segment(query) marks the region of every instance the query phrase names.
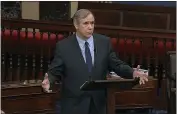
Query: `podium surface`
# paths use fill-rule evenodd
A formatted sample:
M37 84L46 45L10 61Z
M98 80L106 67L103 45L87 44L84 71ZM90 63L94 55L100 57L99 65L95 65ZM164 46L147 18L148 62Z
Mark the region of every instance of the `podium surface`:
M139 79L122 79L118 80L100 80L86 81L80 88L81 90L86 91L92 90L91 91L95 90L99 90L111 88L122 89L130 89L134 86L139 83Z

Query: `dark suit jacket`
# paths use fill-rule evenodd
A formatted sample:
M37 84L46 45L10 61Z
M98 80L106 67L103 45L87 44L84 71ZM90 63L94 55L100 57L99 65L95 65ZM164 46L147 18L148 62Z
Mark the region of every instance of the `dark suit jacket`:
M69 37L61 41L56 44L56 49L54 58L50 66L48 71L49 79L50 83L52 84L56 79L61 77L62 84L61 99L61 114L88 114L89 109L90 99L92 97L97 108L100 112L100 114L103 114L106 108L106 95L105 91L92 91L86 92L80 91L80 87L85 81L89 79L89 76L91 76L92 80L101 80L105 79L109 69L110 70L115 71L117 74L125 78L132 78L133 73L133 69L126 64L122 61L118 59L115 53L112 49L111 43L110 42L110 38L107 37L99 34L93 34L95 51L94 54L95 58L94 59L94 66L92 70L92 73L89 73L83 57L78 43L76 37L76 35L69 36Z

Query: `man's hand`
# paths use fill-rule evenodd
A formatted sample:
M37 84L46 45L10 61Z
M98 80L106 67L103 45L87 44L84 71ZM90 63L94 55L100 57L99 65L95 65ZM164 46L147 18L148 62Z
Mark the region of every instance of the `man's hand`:
M140 85L143 84L145 84L146 81L147 83L148 79L148 75L146 73L142 72L139 71L140 67L140 65L138 65L136 69L135 67L133 74L133 78L140 78L140 82L139 80Z
M52 92L52 90L49 90L50 86L50 83L48 78L48 74L46 72L44 78L44 79L42 83L42 87L44 91L48 93Z

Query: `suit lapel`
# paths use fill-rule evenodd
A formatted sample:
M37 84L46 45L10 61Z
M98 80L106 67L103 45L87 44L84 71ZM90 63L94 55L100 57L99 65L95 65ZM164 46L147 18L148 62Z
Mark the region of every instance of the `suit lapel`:
M100 51L100 47L97 37L96 38L94 34L93 33L94 45L94 65L92 71L93 71L93 75L96 69L98 64L97 65L99 58L99 54L100 56L99 51L100 53L99 49Z

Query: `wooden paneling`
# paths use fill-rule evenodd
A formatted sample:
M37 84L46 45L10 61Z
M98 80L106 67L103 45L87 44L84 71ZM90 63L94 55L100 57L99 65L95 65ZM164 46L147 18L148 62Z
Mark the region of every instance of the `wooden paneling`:
M110 3L106 3L88 2L84 2L80 1L78 5L78 9L82 9L82 8L86 9L90 9L94 13L97 18L96 17L96 22L100 22L101 23L96 23L96 25L110 25L126 27L137 28L157 29L168 30L175 30L176 16L176 8L174 7L153 6L133 5L129 4L125 4L115 3L117 4ZM103 23L103 17L106 17L104 18L110 17L110 19L105 19ZM111 12L112 13L107 13L107 12Z
M176 30L176 13L171 13L170 16L170 29L172 30Z
M50 112L50 114L55 114L55 110L56 104L57 99L60 98L59 93L58 95L56 89L54 89L54 92L50 93L44 93L42 90L41 85L40 83L36 84L28 84L24 85L19 83L10 83L8 84L3 84L2 87L2 94L1 98L2 102L2 110L6 112L8 114L42 114L40 113L46 114Z
M94 12L95 19L96 25L109 25L120 26L121 12L112 10L113 11L105 10L101 11L99 10L93 9L90 11Z
M153 107L153 105L155 98L154 96L156 95L156 87L155 89L156 85L155 86L157 79L149 79L149 83L148 81L145 85L136 85L132 90L124 91L119 91L115 92L115 101L117 109L132 108L132 107L136 108L145 107L143 108Z
M149 107L153 107L153 99L152 99L154 95L152 93L154 92L151 90L145 90L141 89L143 90L130 91L118 92L117 91L115 96L116 98L116 105L117 109L126 108L124 109L135 107L133 108L143 107L141 108L145 107L143 108ZM126 100L124 99L122 98L126 98Z
M159 13L166 13L175 12L175 8L173 7L169 7L157 6L153 6L137 5L126 4L116 3L117 4L113 3L114 4L110 3L101 3L91 2L79 1L78 4L78 9L83 9L81 8L88 9L94 9L109 10L115 10L130 11L144 12Z
M53 99L52 101L52 95L48 94L50 95L46 95L40 94L42 95L36 95L35 97L27 96L24 98L24 96L20 96L19 98L11 99L6 98L2 98L2 105L3 103L2 108L3 110L8 113L12 112L16 112L31 111L39 110L50 109L56 106L52 103L56 100Z
M156 13L152 14L154 13L137 12L129 11L125 11L123 14L123 26L137 28L147 28L152 29L150 28L157 29L166 29L167 27L167 15L162 13L160 14L159 12L158 14Z

